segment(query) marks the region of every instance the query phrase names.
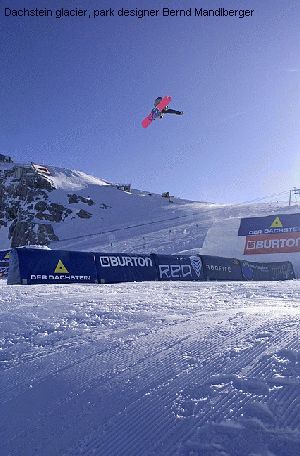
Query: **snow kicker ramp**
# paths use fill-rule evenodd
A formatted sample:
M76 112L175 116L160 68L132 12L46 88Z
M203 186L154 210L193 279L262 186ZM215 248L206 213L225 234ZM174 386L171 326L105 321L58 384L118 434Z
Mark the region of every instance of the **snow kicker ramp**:
M217 255L227 257L234 257L241 260L255 262L272 262L291 261L293 265L296 277L300 278L300 213L274 213L260 217L232 218L215 222L208 231L205 241L201 250L201 254Z

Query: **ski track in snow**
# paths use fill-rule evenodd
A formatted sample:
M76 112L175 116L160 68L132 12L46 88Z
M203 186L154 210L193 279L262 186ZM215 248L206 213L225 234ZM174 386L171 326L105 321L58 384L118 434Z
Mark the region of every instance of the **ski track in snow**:
M0 405L1 409L0 456L65 455L168 456L295 456L300 453L300 281L291 282L161 283L156 282L108 285L49 285L27 287L0 285Z

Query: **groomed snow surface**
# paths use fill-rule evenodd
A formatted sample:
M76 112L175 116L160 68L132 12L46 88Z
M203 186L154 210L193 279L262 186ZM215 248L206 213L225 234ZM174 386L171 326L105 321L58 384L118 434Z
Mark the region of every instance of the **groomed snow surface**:
M291 282L228 283L142 283L107 285L78 285L8 286L3 282L0 286L0 417L0 456L75 456L79 455L116 456L296 456L300 454L300 281Z

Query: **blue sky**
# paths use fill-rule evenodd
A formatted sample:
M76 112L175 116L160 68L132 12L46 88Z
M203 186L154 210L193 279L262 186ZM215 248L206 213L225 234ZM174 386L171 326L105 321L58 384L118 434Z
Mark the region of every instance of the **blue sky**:
M131 182L134 187L159 192L166 191L183 198L220 202L243 202L300 186L300 32L299 23L300 5L298 0L209 0L205 1L109 0L52 0L28 1L12 0L6 4L1 1L0 88L0 153L7 153L20 161L32 161L77 169L116 182ZM253 18L202 18L198 17L118 18L17 18L4 16L4 7L21 8L31 8L103 8L126 9L199 8L255 9ZM152 107L154 98L161 95L172 95L171 107L184 111L184 117L166 116L145 130L139 124Z

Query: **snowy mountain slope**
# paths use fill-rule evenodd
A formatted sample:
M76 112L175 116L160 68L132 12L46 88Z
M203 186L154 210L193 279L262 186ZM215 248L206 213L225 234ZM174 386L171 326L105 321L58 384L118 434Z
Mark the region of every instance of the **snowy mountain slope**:
M49 169L50 174L48 178L53 184L56 189L61 189L69 191L76 190L80 190L89 186L90 185L94 185L101 186L110 185L110 183L99 178L92 176L86 174L80 171L72 170L50 166L47 166L48 171Z
M62 204L67 206L69 202L66 193L61 190L77 190L76 194L84 198L90 199L96 203L87 209L92 215L90 219L82 219L72 216L57 224L55 228L55 234L60 238L58 242L54 241L49 245L53 248L64 249L104 251L113 252L121 251L126 252L138 251L142 252L173 253L199 251L202 247L209 229L217 222L222 224L223 220L234 219L238 222L243 217L271 214L276 212L287 213L298 211L298 207L289 207L284 204L276 203L267 203L239 205L227 205L188 201L173 197L169 200L160 195L134 189L129 192L119 190L116 186L100 179L94 178L79 172L49 167L57 190L52 192L52 197ZM80 202L68 206L79 210L86 209L86 204ZM224 243L224 238L218 238L219 242Z
M19 164L12 165L0 164L0 183L2 210L0 214L0 241L2 249L14 245L22 245L30 243L44 243L49 244L54 238L58 240L97 233L101 230L109 230L119 228L126 228L131 225L137 225L173 218L179 212L184 215L190 211L184 207L187 201L174 198L172 203L166 198L153 194L136 190L128 191L121 190L119 184L113 184L77 171L41 165ZM48 238L34 239L33 233L41 227L52 227L48 234ZM22 223L26 223L26 229L19 237L15 235ZM174 211L170 211L170 206L176 206ZM40 172L43 168L47 172Z
M232 242L232 231L231 240L225 256L223 252L227 242L226 233L221 226L229 221L238 225L241 217L262 216L277 213L290 213L299 211L298 207L288 207L283 204L271 203L244 205L222 205L192 202L184 202L180 200L162 207L155 207L143 213L135 201L127 202L127 214L123 217L129 217L132 212L138 211L135 217L140 214L140 220L127 218L127 223L117 223L112 211L102 223L102 229L94 232L91 224L91 230L84 235L71 235L65 231L67 225L61 226L63 233L57 230L60 234L60 241L51 243L51 248L115 252L150 252L166 254L183 253L189 254L194 253L203 253L224 256L242 258L241 252L237 255L236 249ZM203 250L203 244L208 234L213 230L215 225L221 227L216 237L210 236L214 244L214 248L207 247ZM280 255L279 261L289 260L289 255ZM145 205L150 203L145 199ZM266 260L272 262L272 257ZM252 260L262 261L253 258ZM125 218L121 219L125 222Z
M8 456L57 455L188 456L297 456L300 448L300 425L299 402L300 373L299 366L300 290L298 281L275 283L144 283L109 285L37 286L29 287L1 285L0 302L0 350L1 454Z
M1 249L27 244L45 244L56 249L86 250L116 252L152 252L159 253L200 252L208 232L213 234L215 225L220 227L217 235L208 237L213 240L204 246L207 253L229 256L236 256L235 248L228 247L226 254L222 253L226 244L225 227L228 221L237 225L241 217L245 217L278 213L290 213L299 211L299 206L289 207L284 204L272 203L225 205L183 200L175 197L164 198L160 195L134 189L126 191L119 185L91 176L79 171L34 164L0 164L0 193L1 197L0 222L0 243ZM289 259L283 255L282 260Z

